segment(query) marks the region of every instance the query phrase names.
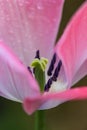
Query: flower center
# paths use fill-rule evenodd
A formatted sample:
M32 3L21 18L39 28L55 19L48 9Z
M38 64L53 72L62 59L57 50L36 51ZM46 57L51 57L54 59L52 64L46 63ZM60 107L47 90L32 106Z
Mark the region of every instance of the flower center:
M46 58L40 57L40 53L38 49L36 52L36 54L35 59L32 61L31 66L33 69L33 74L38 83L40 87L40 90L43 91L49 91L50 88L54 80L56 82L62 65L62 63L60 59L55 69L54 70L54 66L56 62L56 53L54 53L54 54L49 67L47 73L47 74L50 78L48 80L46 84L45 75L45 71L47 66L48 60ZM31 74L32 72L32 71L30 67L28 65L28 69Z

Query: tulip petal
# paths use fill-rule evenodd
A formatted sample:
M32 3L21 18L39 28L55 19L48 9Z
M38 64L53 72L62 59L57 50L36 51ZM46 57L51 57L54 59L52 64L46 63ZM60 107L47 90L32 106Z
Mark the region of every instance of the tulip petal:
M29 97L38 97L36 96L40 95L40 91L38 86L32 75L28 71L25 67L16 57L4 44L0 42L0 96L2 96L9 99L21 102L28 96Z
M35 56L36 50L40 50L42 56L49 58L49 57L52 52L53 46L55 41L61 18L62 11L64 0L34 0L0 0L0 39L9 46L22 61L23 62L27 65L29 65L29 64ZM47 47L47 52L46 50Z
M80 8L71 20L64 32L61 38L56 46L56 48L55 48L57 53L59 57L62 61L64 69L66 74L67 80L69 84L69 86L71 86L87 74L87 0Z
M66 101L73 100L80 100L87 99L87 86L83 86L83 87L71 89L66 90L62 92L52 93L51 94L49 93L46 94L46 93L43 95L37 98L30 99L28 98L25 100L23 105L24 109L28 114L32 114L36 109L42 110L45 109L49 109L55 107L60 104Z

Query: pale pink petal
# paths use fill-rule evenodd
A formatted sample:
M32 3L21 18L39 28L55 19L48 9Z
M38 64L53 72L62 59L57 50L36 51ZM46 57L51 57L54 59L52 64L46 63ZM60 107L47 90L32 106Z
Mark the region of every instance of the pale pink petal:
M87 99L87 88L85 85L84 87L72 89L69 89L65 91L57 93L53 93L49 94L50 93L46 94L46 93L43 95L36 98L27 98L24 102L23 106L25 111L29 114L32 114L35 110L40 109L40 110L45 109L49 109L55 107L60 104L66 101L73 100L80 100Z
M0 39L10 47L23 62L27 65L28 65L35 56L35 52L39 49L41 53L41 55L45 57L49 57L52 52L53 47L56 37L57 32L59 27L60 20L62 15L62 11L64 0L22 0L0 0ZM47 52L46 50L47 48Z
M4 44L0 42L0 96L2 96L9 99L22 102L27 96L30 97L36 97L41 94L40 93L39 88L36 82L30 73L27 69L26 66L23 65Z
M79 10L74 16L71 20L66 29L64 32L63 36L61 38L58 43L56 47L56 51L59 57L62 61L64 69L66 74L67 80L69 82L70 86L75 83L87 74L87 0L80 8Z

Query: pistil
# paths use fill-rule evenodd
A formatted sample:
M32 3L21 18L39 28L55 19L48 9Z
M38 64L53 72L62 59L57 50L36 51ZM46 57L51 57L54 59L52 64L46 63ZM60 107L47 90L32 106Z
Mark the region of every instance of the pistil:
M43 91L44 90L45 82L45 72L46 66L48 62L48 60L47 59L42 57L40 59L40 54L38 50L36 53L35 59L32 61L31 66L33 69L34 74L35 78L37 81L40 87L40 90Z

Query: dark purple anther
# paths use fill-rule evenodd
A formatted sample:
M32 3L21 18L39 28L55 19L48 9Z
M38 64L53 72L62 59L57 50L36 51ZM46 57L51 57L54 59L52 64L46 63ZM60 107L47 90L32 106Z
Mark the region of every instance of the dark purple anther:
M52 76L48 81L46 85L45 86L44 91L49 91L50 86L51 88L52 80Z
M27 67L29 72L32 74L31 68L29 66Z
M40 53L38 49L36 52L36 54L35 58L41 59L40 58Z
M62 64L61 59L58 63L58 64L54 72L53 77L52 76L53 81L56 81L59 74L59 72L61 68Z
M53 57L50 64L49 68L47 72L48 76L51 76L52 74L53 68L54 70L54 65L56 61L56 53L54 53Z
M40 61L40 51L38 50L37 49L35 58L39 59ZM33 68L33 72L35 75L35 68Z

